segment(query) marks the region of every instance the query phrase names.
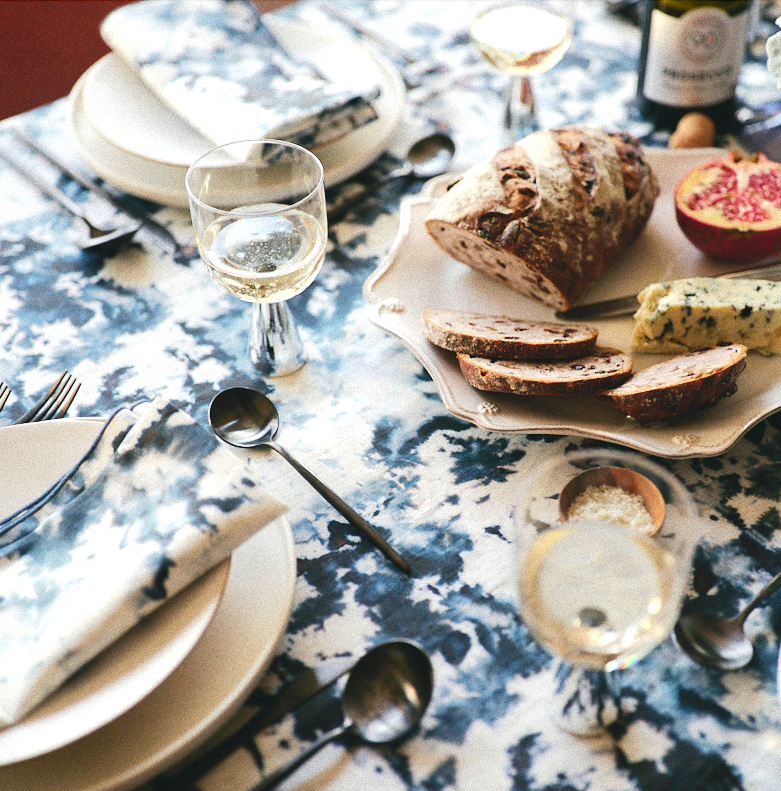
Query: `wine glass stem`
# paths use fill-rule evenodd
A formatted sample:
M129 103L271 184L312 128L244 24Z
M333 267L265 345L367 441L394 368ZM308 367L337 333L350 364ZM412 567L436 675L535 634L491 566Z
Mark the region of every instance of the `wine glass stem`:
M308 359L287 302L253 303L252 322L250 340L250 358L253 365L266 377L284 376L300 369Z
M524 136L536 130L537 126L535 116L534 97L529 76L513 75L510 79L506 101L504 126L512 143Z
M617 720L620 712L619 697L612 692L610 672L581 668L560 660L556 673L558 686L554 694L555 718L558 725L561 729L573 735L583 737L592 737L604 735L607 728Z

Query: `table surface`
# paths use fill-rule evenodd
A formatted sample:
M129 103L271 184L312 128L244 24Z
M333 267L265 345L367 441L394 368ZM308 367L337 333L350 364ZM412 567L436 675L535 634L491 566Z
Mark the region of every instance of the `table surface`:
M775 689L780 620L773 602L753 613L746 624L757 649L749 667L725 674L697 666L669 639L633 667L617 674L624 708L620 724L607 739L581 740L560 731L548 716L558 663L534 643L515 611L512 512L520 480L543 459L584 443L576 438L491 434L447 413L428 374L406 347L370 322L361 286L389 252L397 232L399 201L421 187L410 182L390 184L331 230L327 260L315 284L290 303L312 358L293 376L262 382L245 353L250 310L212 282L196 254L188 213L134 200L172 231L181 246L177 256L145 231L117 255L103 258L81 252L69 237L70 219L13 172L0 169L0 376L15 392L2 417L19 414L66 368L83 382L71 415L107 415L116 407L159 395L169 398L206 425L209 400L229 385L253 385L271 394L283 418L277 440L377 525L415 567L413 579L401 574L359 536L280 458L262 450L247 454L248 462L288 504L299 560L294 610L277 656L245 711L273 711L279 694L307 670L352 662L376 643L398 638L415 640L431 654L436 682L432 704L412 737L392 748L369 748L350 741L330 747L286 788L333 789L627 789L774 789L781 778L781 711ZM731 614L781 568L778 500L781 494L780 421L771 415L720 457L661 462L683 480L697 501L705 527L690 586L688 608ZM467 3L379 0L339 4L359 21L443 67L423 80L431 95L411 99L392 148L364 179L392 169L415 136L433 128L452 133L458 148L453 171L467 167L497 148L505 81L478 57L466 34ZM638 134L649 146L664 142L633 108L640 32L628 19L606 13L602 3L578 2L575 42L561 63L534 83L542 126L588 121ZM196 769L211 769L196 785L203 791L244 791L339 719L332 690L254 735L236 737L214 768L205 746L196 750ZM67 135L66 100L3 122L0 131L19 123L82 168ZM739 92L756 104L778 98L760 59L744 65ZM174 768L148 785L158 791L178 788ZM275 12L290 15L318 11L306 1Z

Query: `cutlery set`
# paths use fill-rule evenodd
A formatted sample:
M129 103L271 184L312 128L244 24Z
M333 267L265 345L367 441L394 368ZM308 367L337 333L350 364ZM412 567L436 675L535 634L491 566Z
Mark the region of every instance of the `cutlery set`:
M133 209L94 180L74 170L52 151L43 146L23 130L11 128L10 133L17 141L47 161L64 175L78 184L84 189L109 204L120 213L122 218L108 228L90 219L85 209L61 189L43 178L31 167L5 152L0 151L0 159L27 179L83 224L86 233L80 233L77 242L82 250L98 253L115 251L131 241L140 230L148 231L163 249L173 254L175 259L188 258L186 252L167 227L147 214Z

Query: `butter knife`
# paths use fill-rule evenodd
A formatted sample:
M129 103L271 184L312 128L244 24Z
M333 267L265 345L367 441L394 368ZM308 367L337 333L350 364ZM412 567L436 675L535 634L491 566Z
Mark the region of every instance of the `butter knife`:
M597 318L605 318L632 314L637 310L639 303L636 295L629 295L576 306L564 311L557 311L556 316L561 319L570 320L579 320ZM741 278L752 279L781 280L781 259L770 260L762 266L744 270L736 271L716 276L720 278L729 279Z

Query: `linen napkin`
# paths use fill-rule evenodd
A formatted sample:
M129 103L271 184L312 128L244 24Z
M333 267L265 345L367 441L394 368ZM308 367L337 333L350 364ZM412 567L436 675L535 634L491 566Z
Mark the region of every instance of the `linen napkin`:
M287 507L270 495L242 461L221 445L213 435L162 398L134 409L117 411L79 465L51 490L54 496L3 538L6 555L0 559L0 725L16 722L61 685L73 673L181 589L231 554L238 545L283 513Z
M103 21L100 32L104 40L160 99L216 145L244 139L274 138L287 140L311 149L335 140L378 117L370 102L380 93L376 84L360 84L366 80L356 73L354 85L340 84L325 79L314 67L291 57L272 35L249 0L144 0L115 9Z

